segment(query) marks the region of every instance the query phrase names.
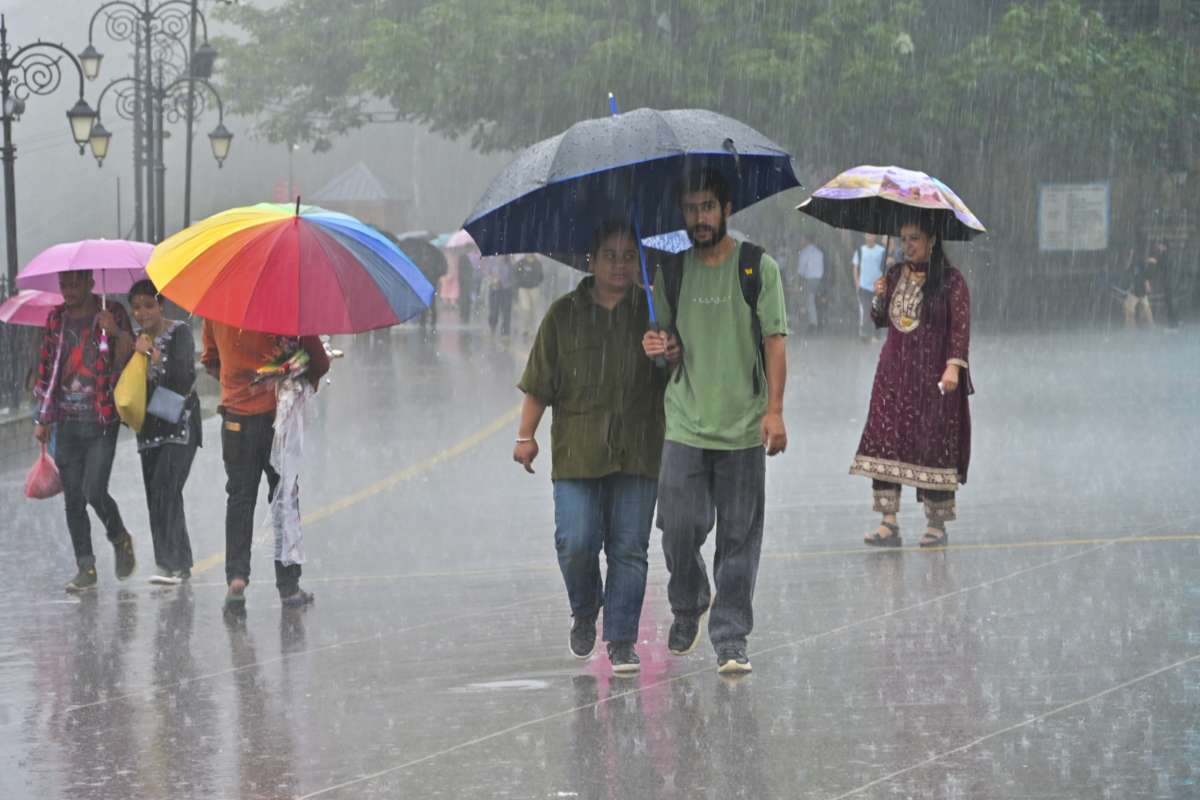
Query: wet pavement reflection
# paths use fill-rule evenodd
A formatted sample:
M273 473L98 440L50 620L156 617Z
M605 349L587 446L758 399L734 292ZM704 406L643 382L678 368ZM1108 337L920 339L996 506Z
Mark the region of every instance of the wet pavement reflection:
M792 342L788 411L792 448L769 465L767 534L757 592L752 676L720 679L707 644L685 659L667 655L666 573L656 535L639 645L644 670L634 678L614 678L602 654L582 664L567 653L569 613L554 559L548 461L529 478L509 461L519 350L457 326L449 314L435 342L408 330L345 341L310 437L302 492L310 559L303 582L317 597L309 609L283 609L272 586L269 541L259 537L245 616L222 614L223 476L218 446L201 450L186 494L198 568L190 585L176 589L146 584L152 559L136 452L124 433L112 487L134 533L141 569L124 584L113 580L111 553L96 532L101 589L80 599L61 593L72 563L59 502L16 501L25 463L0 463L3 528L0 557L0 798L783 797L822 798L1187 798L1200 794L1200 519L1194 500L1200 437L1195 421L1200 376L1177 367L1200 350L1194 331L1159 340L1063 334L1051 339L978 337L975 465L947 551L872 551L858 544L872 522L868 484L845 474L861 425L874 359L873 348L831 338ZM900 524L919 531L920 510L907 494Z

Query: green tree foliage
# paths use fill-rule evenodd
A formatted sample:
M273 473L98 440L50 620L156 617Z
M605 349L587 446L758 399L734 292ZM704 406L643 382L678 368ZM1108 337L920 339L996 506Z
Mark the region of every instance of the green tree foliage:
M262 133L271 140L321 141L369 120L366 109L388 103L400 117L422 121L448 136L466 135L479 150L513 149L561 131L579 119L607 113L607 91L614 91L623 107L707 107L736 116L792 148L803 165L818 168L867 161L966 163L999 149L1019 153L1034 147L1048 158L1102 137L1121 157L1153 157L1173 152L1171 141L1181 136L1178 121L1200 107L1193 46L1174 32L1109 24L1095 5L1075 0L968 0L951 4L936 0L459 0L286 0L270 10L241 5L226 13L247 32L245 41L225 44L225 77L238 112L260 114Z

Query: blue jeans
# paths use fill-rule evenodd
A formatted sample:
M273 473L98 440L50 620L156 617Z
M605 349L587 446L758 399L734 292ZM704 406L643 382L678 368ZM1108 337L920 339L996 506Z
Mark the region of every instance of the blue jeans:
M577 618L595 617L603 604L605 608L602 639L607 642L636 642L647 576L649 539L657 493L657 483L654 479L619 473L596 479L561 479L554 482L556 548L573 616ZM600 573L599 554L602 548L605 552L608 569L606 587Z

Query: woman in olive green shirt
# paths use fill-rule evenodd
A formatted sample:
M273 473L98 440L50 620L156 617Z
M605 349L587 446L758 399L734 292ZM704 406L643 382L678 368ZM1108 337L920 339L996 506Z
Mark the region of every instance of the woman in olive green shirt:
M556 300L542 320L519 386L525 395L513 459L531 473L539 450L535 434L546 408L552 405L551 449L555 504L556 548L574 620L570 635L570 650L577 658L588 658L594 650L597 618L602 605L605 609L603 632L614 674L636 673L640 667L635 648L647 574L649 537L657 494L657 478L664 433L663 390L666 375L643 356L641 338L649 326L647 303L637 284L639 258L636 239L626 223L607 223L597 231L589 260L591 273L573 292ZM608 566L607 586L601 576L598 556L603 548Z

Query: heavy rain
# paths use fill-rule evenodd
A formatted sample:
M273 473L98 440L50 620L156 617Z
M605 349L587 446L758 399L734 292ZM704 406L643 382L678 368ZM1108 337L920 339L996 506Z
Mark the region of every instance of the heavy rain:
M1168 0L10 0L0 11L6 266L0 292L0 798L939 798L1200 798L1200 1Z

